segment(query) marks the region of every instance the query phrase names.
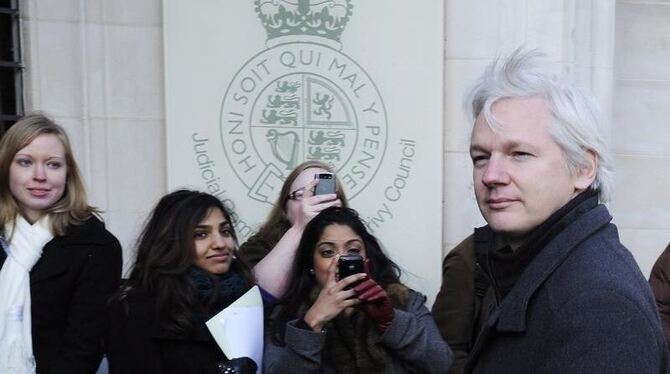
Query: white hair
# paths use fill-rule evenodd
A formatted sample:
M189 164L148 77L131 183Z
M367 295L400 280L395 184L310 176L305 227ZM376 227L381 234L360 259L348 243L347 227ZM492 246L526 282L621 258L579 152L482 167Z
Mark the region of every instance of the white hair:
M501 127L491 111L493 104L502 99L539 97L545 100L555 119L549 128L551 136L564 152L568 168L573 175L589 166L589 152L595 153L597 160L597 169L595 179L590 188L599 191L599 201L604 202L610 200L612 194L613 172L609 151L599 126L600 118L598 106L590 93L551 73L539 63L544 55L536 50L525 51L520 47L505 59L496 59L486 70L465 95L464 104L472 125L481 113L491 128L496 132Z

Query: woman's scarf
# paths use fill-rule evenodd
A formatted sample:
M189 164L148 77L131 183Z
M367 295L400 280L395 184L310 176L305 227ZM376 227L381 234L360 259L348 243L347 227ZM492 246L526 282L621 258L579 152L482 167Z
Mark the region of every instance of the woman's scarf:
M338 373L389 373L394 364L393 359L394 354L379 343L381 334L376 328L373 322L360 310L356 310L348 317L342 313L326 324L326 340L322 355L325 365ZM409 289L400 283L389 284L385 288L395 308L404 309L407 301ZM311 292L309 305L312 305L318 295L319 290L315 289ZM307 304L302 307L307 309Z
M392 353L386 350L379 342L381 335L375 327L374 323L367 318L362 311L355 310L348 318L342 313L332 320L327 328L326 341L322 356L327 367L331 367L338 373L388 373L393 364L391 357Z
M194 283L204 304L210 306L215 313L223 309L234 302L248 290L247 284L242 274L232 269L221 275L212 275L199 268L194 266L189 270L189 276Z
M10 239L7 251L8 255L0 271L0 374L10 373L23 374L35 373L36 367L32 346L31 323L30 271L41 257L43 248L53 237L49 229L49 218L45 216L32 225L19 215L15 220L15 226L11 223L5 224L5 236Z

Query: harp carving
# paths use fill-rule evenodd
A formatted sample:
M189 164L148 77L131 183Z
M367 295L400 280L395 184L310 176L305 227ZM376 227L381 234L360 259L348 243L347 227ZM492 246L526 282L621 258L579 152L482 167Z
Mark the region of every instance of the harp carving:
M271 151L275 158L285 165L285 170L293 170L298 163L298 148L299 138L297 133L293 131L280 132L274 129L270 129L266 134L266 138L270 145Z

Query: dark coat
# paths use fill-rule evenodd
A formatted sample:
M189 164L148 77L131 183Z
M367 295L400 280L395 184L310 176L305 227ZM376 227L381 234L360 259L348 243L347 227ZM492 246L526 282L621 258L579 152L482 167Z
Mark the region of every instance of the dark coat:
M156 316L155 297L142 290L133 290L122 300L115 300L109 307L110 328L107 346L107 354L110 374L171 374L195 374L216 373L217 365L228 360L207 329L204 318L196 320L194 332L184 336L176 336L168 332Z
M540 250L499 306L492 310L482 331L474 346L466 369L478 373L669 373L667 350L655 304L648 285L629 251L620 243L617 231L605 206L597 205L574 220Z
M105 229L104 224L95 217L91 217L84 224L72 227L66 235L55 238L45 245L42 255L30 272L32 333L33 350L37 366L37 373L95 373L100 363L103 354L102 341L104 322L103 312L105 303L113 292L117 289L121 274L122 258L121 248L117 239ZM0 266L4 263L6 256L5 252L0 250Z
M474 238L471 234L448 253L443 262L442 284L432 308L432 314L443 338L449 345L454 355L454 361L450 370L451 374L461 373L466 362L469 352L476 337L475 330L475 280L476 260Z
M649 282L655 297L657 307L662 323L666 339L666 340L670 345L670 245L660 254L651 271Z
M424 305L425 296L411 290L405 305L396 307L392 323L385 332L373 340L378 348L386 351L390 358L388 373L447 373L452 361L452 355L448 346L440 336L430 313ZM330 353L327 349L327 336L334 333L329 331L332 321L327 324L325 333L313 331L301 326L299 320L288 321L286 326L285 345L280 347L273 340L270 334L266 334L264 357L264 373L334 373L335 369L327 365L324 357ZM359 352L352 352L353 356L360 356Z

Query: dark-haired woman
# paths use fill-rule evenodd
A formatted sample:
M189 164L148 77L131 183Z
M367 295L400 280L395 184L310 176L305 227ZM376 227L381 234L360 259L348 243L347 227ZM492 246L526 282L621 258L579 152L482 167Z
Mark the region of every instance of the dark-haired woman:
M0 144L0 231L8 244L0 252L0 373L95 373L103 354L102 339L104 328L103 310L106 301L118 287L121 271L121 247L117 240L96 216L98 210L88 204L86 193L67 135L63 129L43 114L33 113L22 118L5 133Z
M229 214L217 198L206 193L181 189L163 197L153 211L138 241L137 258L128 280L110 304L110 325L107 349L110 374L147 373L157 374L174 373L223 373L222 367L235 367L238 373L255 372L255 363L248 358L229 360L220 349L207 329L205 322L245 293L254 284L248 267L236 257L237 239Z
M264 364L266 373L446 373L451 363L451 351L442 339L430 313L424 305L425 297L401 284L399 268L385 255L377 241L367 230L354 210L334 207L323 211L309 222L301 239L291 273L290 284L284 297L280 299L272 315L266 341ZM367 261L367 274L357 274L338 280L337 271L337 259L344 254L358 254ZM358 283L352 288L346 287Z
M276 297L282 296L288 284L288 272L293 262L296 250L305 226L311 219L324 209L334 206L347 206L347 201L341 185L338 180L336 194L314 195L313 190L318 181L314 176L319 173L332 172L331 168L322 162L311 160L298 165L287 177L266 222L261 227L258 233L251 237L240 248L240 254L249 265L253 267L253 271L258 284L266 291Z

